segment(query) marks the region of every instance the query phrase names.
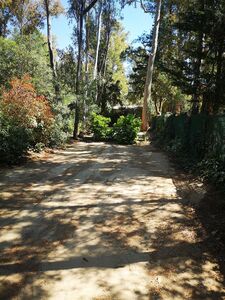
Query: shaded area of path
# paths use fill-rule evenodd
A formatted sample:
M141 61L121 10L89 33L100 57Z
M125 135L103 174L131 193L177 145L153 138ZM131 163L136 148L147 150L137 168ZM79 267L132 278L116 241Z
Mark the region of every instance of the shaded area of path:
M0 299L76 299L80 300L99 299L131 300L136 299L225 299L224 283L217 258L211 254L204 242L204 236L198 233L201 229L193 216L193 210L188 199L191 195L181 196L172 180L174 172L165 156L148 145L140 146L123 146L89 143L77 143L64 150L20 167L0 172Z

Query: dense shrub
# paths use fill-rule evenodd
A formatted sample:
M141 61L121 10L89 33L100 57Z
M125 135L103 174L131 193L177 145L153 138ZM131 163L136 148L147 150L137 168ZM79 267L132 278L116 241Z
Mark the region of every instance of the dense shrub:
M199 163L197 165L198 170L202 178L205 179L212 181L214 183L219 184L223 186L224 189L225 187L225 161L221 161L218 157L209 156L204 159Z
M10 84L12 89L3 91L1 102L1 106L2 114L15 124L19 124L27 128L37 128L41 123L45 128L51 125L53 121L53 115L50 106L48 102L44 96L37 96L30 77L26 75L21 79L13 79Z
M91 129L94 135L94 139L97 141L102 141L111 140L116 142L120 144L130 144L134 143L135 140L139 131L141 124L141 120L133 115L130 114L126 116L121 116L113 126L112 129L109 125L112 119L93 113L92 118Z
M92 120L91 129L94 135L94 139L97 141L103 141L108 139L110 135L111 131L110 127L109 129L109 124L111 120L110 118L107 118L101 115L98 115L94 113L92 115Z
M0 119L0 155L2 160L14 162L18 158L22 156L30 148L35 147L35 145L41 143L45 145L48 145L54 125L54 117L49 104L45 97L37 95L33 86L30 81L30 76L25 76L21 79L13 79L11 82L11 89L3 91L0 101L1 114Z
M17 161L18 157L19 158L25 154L31 142L31 134L30 130L18 124L14 124L5 119L1 114L0 119L0 161L5 162L9 162L13 163Z
M126 116L121 116L113 126L113 138L117 143L124 144L132 144L135 140L140 129L141 124L141 120L133 115L130 114Z

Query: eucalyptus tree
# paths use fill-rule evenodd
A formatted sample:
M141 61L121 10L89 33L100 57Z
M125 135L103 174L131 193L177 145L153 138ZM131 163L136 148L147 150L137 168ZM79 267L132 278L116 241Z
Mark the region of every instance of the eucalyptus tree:
M83 97L83 105L87 97L94 99L90 100L101 106L101 102L104 88L106 84L107 62L109 51L111 37L117 23L117 16L118 8L116 4L117 0L108 1L104 0L89 1L85 0L74 1L70 0L70 8L69 13L72 18L76 20L75 35L75 43L77 50L77 57L76 64L77 66L75 88L76 100L70 107L75 108L74 137L75 139L77 137L79 117L79 103ZM83 76L85 70L85 81Z
M156 10L154 22L153 33L153 37L151 51L149 55L147 70L146 80L145 84L144 93L143 107L142 116L142 130L145 131L148 129L149 125L149 112L148 108L149 102L151 99L152 81L154 68L154 64L156 56L158 44L159 29L160 25L161 14L161 10L162 0L156 0Z
M103 5L103 1L101 0L99 0L99 3L97 13L97 18L98 22L97 27L97 41L96 50L95 61L93 75L93 80L95 80L97 76L97 71L99 55L99 51L101 38L102 24L102 19Z
M159 29L160 27L161 14L162 0L147 1L141 0L140 1L134 0L122 0L122 5L130 4L135 3L135 5L139 2L144 12L149 13L154 13L155 15L153 27L153 36L151 48L149 55L147 67L146 78L144 90L143 106L142 115L142 130L145 131L148 129L149 125L149 103L151 100L152 81L154 68L154 64L156 56L158 44Z
M12 6L12 0L2 0L0 3L0 36L2 37L6 37L9 31L9 24L12 18L12 14L11 10Z
M216 113L224 105L225 99L224 71L225 65L225 61L224 57L225 51L225 33L223 29L225 25L225 0L220 0L216 1L212 0L208 1L204 0L182 1L174 0L172 8L169 18L173 20L170 24L164 22L162 28L167 28L171 33L171 46L175 51L169 54L165 54L165 32L160 32L160 57L162 70L166 71L172 77L175 84L181 88L183 92L192 96L192 113L197 113L200 111L206 113Z
M61 0L43 0L44 16L45 14L47 29L47 38L49 54L50 66L52 70L54 83L55 93L55 95L58 101L59 95L59 85L57 79L56 65L55 60L53 47L51 21L51 17L56 17L63 13L64 11L63 7L60 1Z
M70 8L69 10L70 16L74 17L76 21L77 26L76 29L76 33L77 39L75 43L77 46L78 50L77 59L76 80L75 85L75 92L78 99L80 96L81 92L80 88L82 80L82 63L83 59L82 55L84 34L83 30L84 24L84 19L88 12L94 7L98 0L87 1L85 0L70 0ZM77 139L78 132L79 118L79 109L78 100L77 98L74 104L75 114L74 125L73 136L74 137L72 138Z
M127 35L122 26L120 22L116 22L112 28L110 36L109 45L103 43L104 47L107 47L107 55L106 60L104 56L104 51L101 58L99 66L100 67L99 71L98 92L98 97L97 101L98 105L101 109L101 113L104 114L113 106L117 104L123 105L122 104L126 99L128 91L128 84L124 65L125 57L124 53L128 46L126 41ZM101 63L104 63L104 69L101 70Z
M118 23L117 19L119 16L119 12L117 6L117 0L112 1L103 1L102 16L102 21L101 36L99 52L98 56L97 73L96 82L97 80L96 89L96 95L95 100L96 98L97 103L100 107L104 107L104 103L107 99L104 99L105 92L107 88L112 82L112 78L111 74L113 69L108 68L108 64L111 59L110 54L110 43L112 46L113 34L118 33ZM115 55L118 55L119 58L121 54L115 51ZM101 109L102 112L105 109Z
M19 32L22 35L26 35L32 33L38 28L42 28L44 25L44 21L42 8L41 4L39 0L14 0L11 5L10 8L12 14L11 23Z

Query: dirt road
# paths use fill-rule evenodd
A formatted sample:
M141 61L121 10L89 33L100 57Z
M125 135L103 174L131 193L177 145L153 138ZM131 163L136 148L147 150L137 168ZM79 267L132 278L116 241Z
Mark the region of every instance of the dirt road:
M174 171L170 166L166 157L148 145L140 146L120 146L98 143L77 143L64 150L40 158L23 166L0 172L0 299L20 299L101 300L111 299L115 300L174 299L225 299L224 283L217 259L207 250L198 228L189 199L192 195L180 196L173 180ZM200 201L197 197L192 201Z

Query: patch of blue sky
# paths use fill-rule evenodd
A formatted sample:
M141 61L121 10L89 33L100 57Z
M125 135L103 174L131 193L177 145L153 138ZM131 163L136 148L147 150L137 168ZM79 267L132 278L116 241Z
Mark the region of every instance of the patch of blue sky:
M126 6L122 12L122 18L121 22L123 25L124 29L128 34L128 43L130 44L136 40L140 36L144 33L149 33L152 27L153 20L151 15L145 13L138 5L137 7L131 6ZM63 49L72 44L72 38L73 28L74 24L70 23L66 15L62 15L57 18L53 18L52 23L52 28L53 34L56 38L57 48ZM67 0L61 0L62 3L66 10L68 9L68 5ZM135 45L139 45L136 41ZM45 33L46 29L42 31Z

